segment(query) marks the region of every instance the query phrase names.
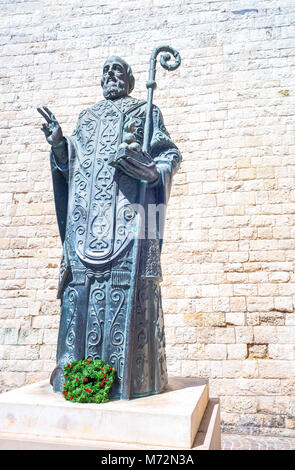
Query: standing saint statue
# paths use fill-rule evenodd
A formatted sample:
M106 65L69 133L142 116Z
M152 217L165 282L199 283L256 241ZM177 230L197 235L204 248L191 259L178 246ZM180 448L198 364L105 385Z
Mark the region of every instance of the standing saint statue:
M74 133L69 137L64 137L59 123L48 108L38 109L47 122L41 126L47 141L51 146L50 157L57 217L63 249L58 290L58 296L61 300L61 312L57 351L57 364L51 375L50 382L56 392L62 391L64 381L63 370L64 365L73 361L87 358L104 360L117 370L117 380L112 389L111 396L126 399L158 393L164 389L167 383L164 325L160 291L161 273L160 259L164 210L156 211L156 218L152 217L155 230L149 226L149 217L145 217L141 228L139 222L141 203L146 216L150 207L165 207L168 201L173 176L181 163L181 156L165 128L160 110L152 104L148 153L142 149L147 103L130 96L135 82L130 66L119 57L111 57L104 64L101 82L105 99L81 112ZM140 201L140 189L144 183L145 197Z

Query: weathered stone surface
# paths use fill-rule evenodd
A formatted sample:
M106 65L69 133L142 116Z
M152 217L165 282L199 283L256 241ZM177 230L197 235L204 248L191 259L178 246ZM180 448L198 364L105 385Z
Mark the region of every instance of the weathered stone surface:
M248 344L248 355L249 359L266 358L268 354L268 348L267 344Z

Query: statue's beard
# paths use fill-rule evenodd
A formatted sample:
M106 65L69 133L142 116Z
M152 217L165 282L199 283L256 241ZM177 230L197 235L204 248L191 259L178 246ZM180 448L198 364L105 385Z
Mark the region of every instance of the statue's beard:
M108 78L110 79L106 79L103 85L103 94L106 99L114 99L122 97L127 95L127 88L126 83L122 80L114 78Z

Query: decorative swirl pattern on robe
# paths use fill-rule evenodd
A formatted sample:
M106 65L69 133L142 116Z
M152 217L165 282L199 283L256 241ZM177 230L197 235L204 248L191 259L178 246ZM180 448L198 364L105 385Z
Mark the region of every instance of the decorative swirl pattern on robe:
M117 320L120 315L122 315L122 307L124 303L125 299L125 294L123 290L116 288L111 293L111 298L114 303L119 304L111 321L110 334L110 341L113 346L119 346L123 345L124 341L124 334L121 328L120 324Z
M104 306L105 294L105 286L104 284L99 287L93 290L91 294L90 311L90 315L88 321L88 334L87 338L88 356L93 359L100 358L100 355L98 351L99 346L102 344L104 332L104 324L105 310Z
M67 345L69 349L73 349L74 348L76 336L75 331L75 324L77 313L77 299L78 295L77 291L73 288L71 288L69 292L69 301L70 305L69 307L70 315L70 319L68 325L67 332L66 330L65 340Z

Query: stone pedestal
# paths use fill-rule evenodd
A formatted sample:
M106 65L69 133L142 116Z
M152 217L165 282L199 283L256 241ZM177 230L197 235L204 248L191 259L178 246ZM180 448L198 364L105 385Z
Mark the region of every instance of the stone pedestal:
M209 399L209 389L207 381L202 379L180 378L170 378L167 391L157 395L125 401L117 400L102 404L79 404L66 401L62 395L53 393L48 381L43 381L4 393L0 395L0 449L151 449L220 449L220 424L218 400Z

